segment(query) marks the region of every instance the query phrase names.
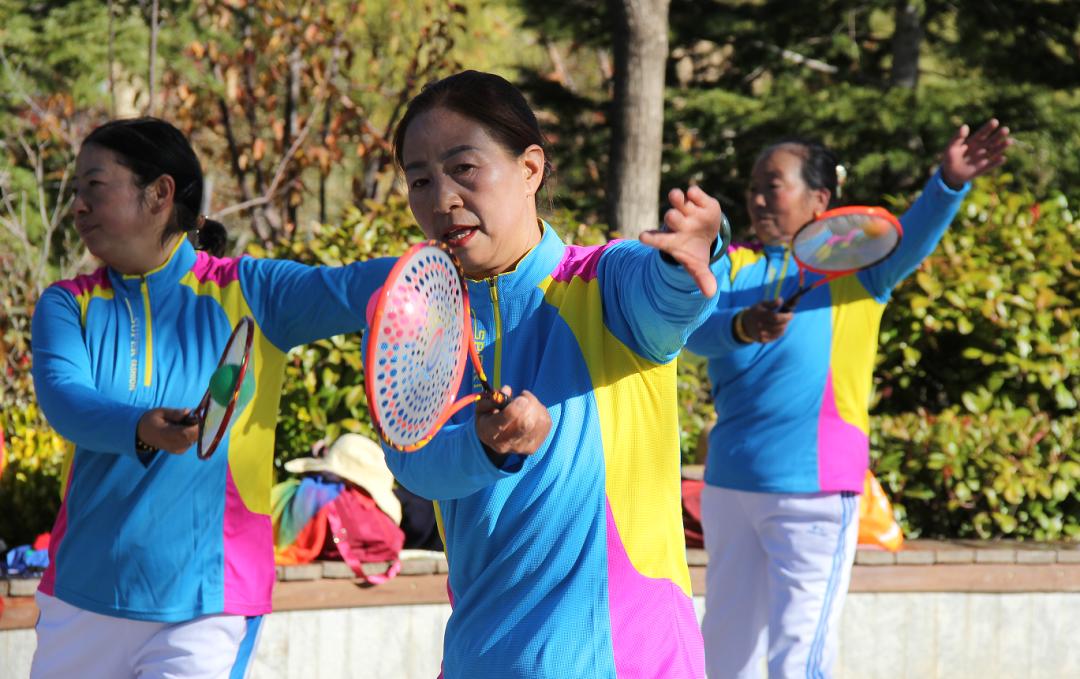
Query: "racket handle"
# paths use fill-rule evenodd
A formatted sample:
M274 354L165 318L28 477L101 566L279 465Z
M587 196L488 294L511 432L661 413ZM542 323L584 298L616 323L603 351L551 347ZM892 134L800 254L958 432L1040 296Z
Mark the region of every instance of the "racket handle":
M794 309L800 299L810 288L800 290L786 300L784 302L778 310L777 313L789 313Z

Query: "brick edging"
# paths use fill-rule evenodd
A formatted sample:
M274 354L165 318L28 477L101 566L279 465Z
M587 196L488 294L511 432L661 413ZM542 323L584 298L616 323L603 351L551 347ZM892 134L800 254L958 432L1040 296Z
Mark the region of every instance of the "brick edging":
M850 591L856 593L913 593L917 592L1004 593L1080 592L1080 545L953 541L912 540L898 553L860 548L857 553ZM274 611L447 603L445 557L437 556L403 559L401 576L376 587L364 585L343 562L326 562L278 567L274 599ZM0 630L34 627L38 613L32 597L40 581L36 578L0 579L0 595L6 605L0 619ZM703 549L687 549L694 595L704 596L707 555ZM366 573L383 573L389 564L365 564Z

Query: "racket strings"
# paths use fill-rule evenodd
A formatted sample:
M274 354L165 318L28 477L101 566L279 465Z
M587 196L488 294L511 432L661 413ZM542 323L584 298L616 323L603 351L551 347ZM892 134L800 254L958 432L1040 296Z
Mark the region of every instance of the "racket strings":
M800 231L793 240L792 246L797 259L804 265L821 273L852 271L869 266L882 260L890 254L899 242L899 232L887 219L871 214L858 213L838 215L819 220Z
M464 342L463 292L455 264L448 254L436 247L430 246L421 249L404 264L401 275L384 287L386 311L379 321L374 349L373 408L384 435L399 445L411 445L422 441L436 425L439 417L452 400L464 366L459 349Z

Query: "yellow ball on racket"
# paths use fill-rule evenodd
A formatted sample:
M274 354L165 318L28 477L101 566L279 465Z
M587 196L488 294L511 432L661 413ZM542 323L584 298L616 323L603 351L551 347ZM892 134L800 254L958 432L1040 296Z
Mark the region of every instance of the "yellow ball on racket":
M861 225L862 230L865 235L870 238L878 238L887 235L893 230L893 226L885 219L876 218L870 219Z

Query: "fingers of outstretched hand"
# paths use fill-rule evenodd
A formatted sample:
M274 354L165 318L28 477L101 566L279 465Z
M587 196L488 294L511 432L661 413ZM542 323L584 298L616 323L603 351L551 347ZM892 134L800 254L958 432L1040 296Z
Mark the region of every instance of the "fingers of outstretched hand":
M691 186L685 192L679 189L673 189L667 194L671 208L666 211L664 218L665 223L670 230L677 232L692 229L718 229L721 212L719 202L697 186Z
M942 164L942 174L947 184L955 188L1003 164L1005 160L1004 153L1012 143L1009 128L1001 125L997 119L991 119L973 133L969 133L969 126L962 125L947 147Z
M980 144L999 133L1003 129L1008 129L1002 127L999 120L995 118L991 118L972 134L967 139L969 145L976 144Z
M692 262L683 263L684 267L691 276L699 289L705 297L711 297L716 293L717 287L717 283L716 278L709 267L709 259L699 260L695 258Z
M669 202L674 210L681 210L686 202L686 195L681 189L675 188L669 191L668 196Z
M711 296L715 293L717 286L715 278L708 267L712 256L711 247L719 232L722 215L719 202L694 185L685 192L675 188L667 195L672 206L664 215L665 231L656 230L643 232L638 238L642 243L667 253L686 269L704 295Z

